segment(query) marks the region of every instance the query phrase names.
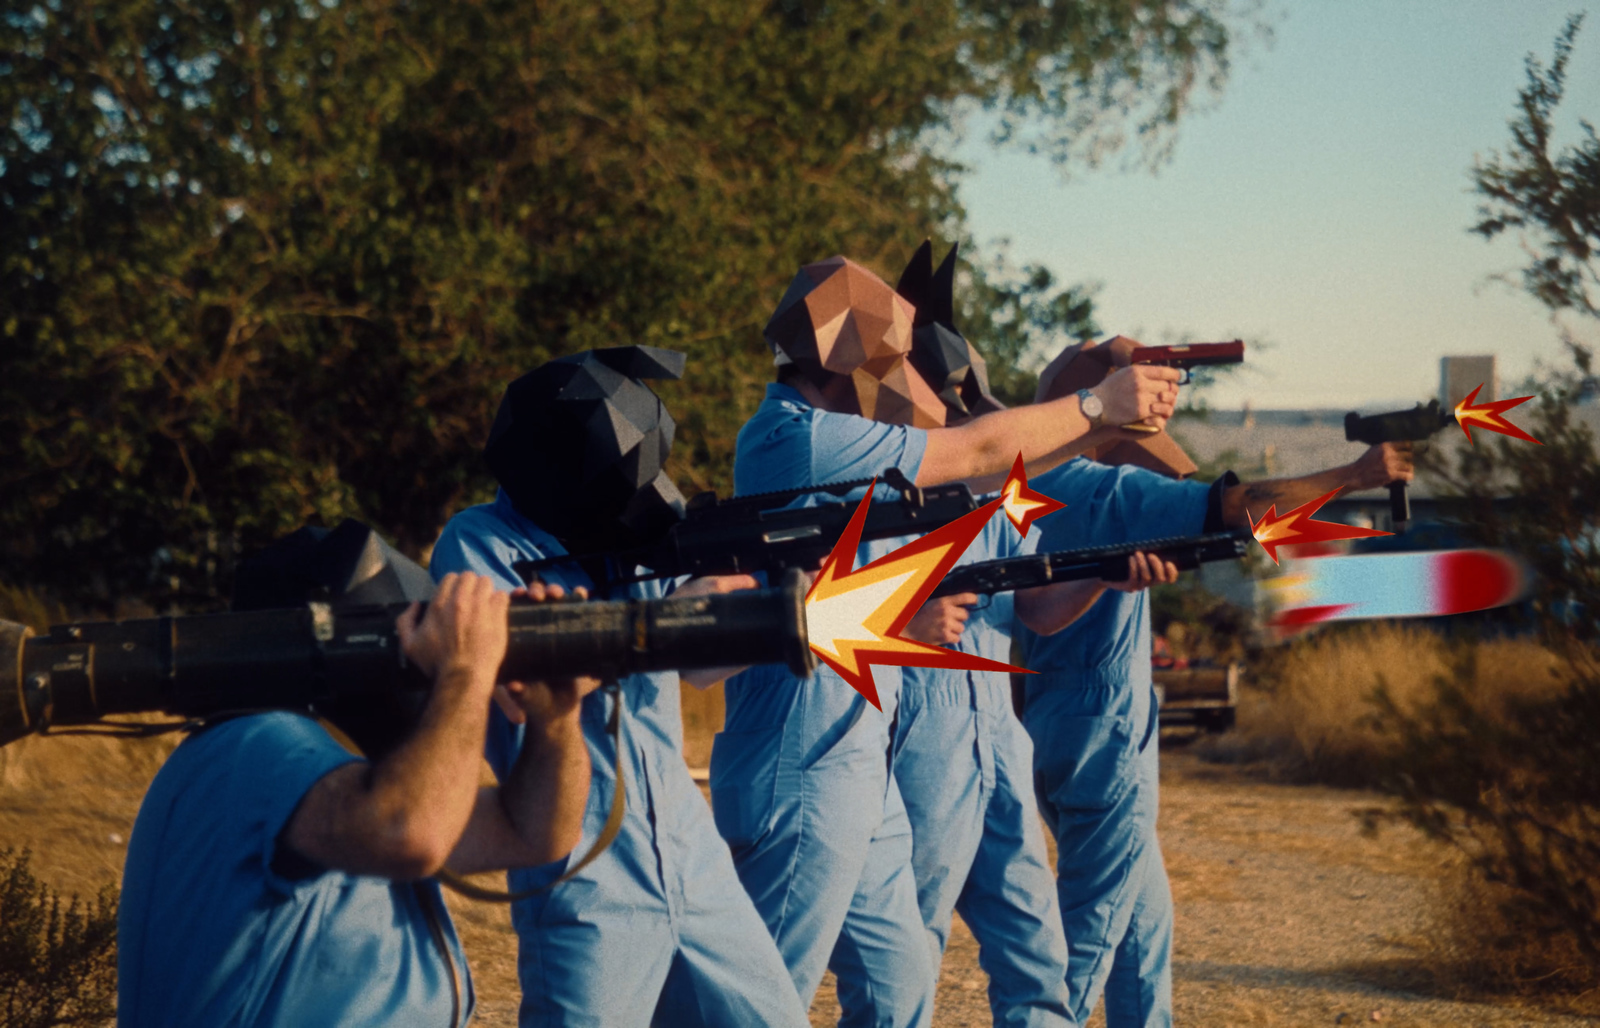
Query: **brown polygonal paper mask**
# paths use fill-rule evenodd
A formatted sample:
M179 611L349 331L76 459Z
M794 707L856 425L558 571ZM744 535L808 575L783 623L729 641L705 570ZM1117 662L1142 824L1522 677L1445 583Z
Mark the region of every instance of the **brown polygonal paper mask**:
M846 376L853 384L856 412L875 421L929 428L945 425L945 405L909 360L915 316L914 307L868 269L842 256L802 266L763 332L773 351L793 364L820 390L836 375Z
M1055 358L1040 375L1040 401L1045 402L1074 394L1079 390L1097 386L1116 369L1128 366L1130 353L1141 344L1126 337L1117 336L1100 343L1084 342L1068 348ZM1086 455L1103 464L1139 466L1173 478L1187 478L1199 469L1176 442L1165 431L1135 440L1122 440L1099 447Z

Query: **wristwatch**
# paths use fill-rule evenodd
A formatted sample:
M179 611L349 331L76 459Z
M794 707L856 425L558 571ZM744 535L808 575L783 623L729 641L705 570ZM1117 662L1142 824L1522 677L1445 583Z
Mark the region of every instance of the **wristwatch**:
M1081 413L1089 420L1091 428L1099 428L1103 425L1104 405L1100 398L1092 393L1088 388L1078 390L1076 394L1079 400Z

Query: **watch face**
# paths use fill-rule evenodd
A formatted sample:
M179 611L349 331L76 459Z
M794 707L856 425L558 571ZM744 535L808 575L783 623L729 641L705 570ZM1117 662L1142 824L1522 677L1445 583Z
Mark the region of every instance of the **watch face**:
M1099 398L1086 390L1079 394L1081 410L1084 416L1092 420L1100 418L1103 413L1103 403Z

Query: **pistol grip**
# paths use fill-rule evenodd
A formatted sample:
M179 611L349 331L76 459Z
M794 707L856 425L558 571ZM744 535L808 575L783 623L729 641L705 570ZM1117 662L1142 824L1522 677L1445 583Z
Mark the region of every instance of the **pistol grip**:
M1391 514L1394 526L1397 530L1404 526L1411 518L1407 483L1403 481L1390 482L1388 487L1391 501Z

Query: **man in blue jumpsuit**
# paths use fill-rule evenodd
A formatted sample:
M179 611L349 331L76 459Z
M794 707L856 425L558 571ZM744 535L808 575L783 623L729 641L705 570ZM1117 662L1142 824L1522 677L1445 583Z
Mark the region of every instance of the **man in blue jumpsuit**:
M1073 1024L1066 989L1067 954L1054 885L1032 789L1032 744L1013 711L1007 673L911 667L904 669L893 743L893 774L907 809L913 840L912 861L920 909L937 967L948 943L953 913L959 911L979 943L979 962L988 975L991 1010L996 1025L1065 1026ZM949 424L1003 406L989 394L982 360L969 352L953 321L954 247L936 272L931 267L931 248L925 243L902 276L896 290L916 306L913 358L936 348L947 357L930 368L936 380L954 385L940 391ZM989 598L964 593L933 601L934 643L1008 663L1014 611L1038 631L1051 632L1081 613L1088 583L1069 583L1044 589L998 593ZM958 560L960 565L1034 553L1038 531L1022 535L1008 518L993 518ZM1117 588L1143 588L1145 582L1136 575Z
M118 919L118 1023L129 1028L212 1028L219 1025L350 1028L466 1025L475 1004L467 964L436 882L426 879L447 861L468 872L555 861L576 842L588 771L577 727L578 693L571 687L513 685L520 718L530 720L540 739L508 773L506 789L480 793L477 773L491 694L506 645L506 601L484 580L467 574L443 581L419 624L415 606L399 620L401 646L408 659L434 676L434 686L414 731L379 751L362 712L344 711L336 720L378 753L370 764L345 749L306 712L288 710L222 719L189 736L162 766L142 804L129 846ZM535 688L546 691L541 705L520 706ZM290 606L307 600L303 593L263 605ZM270 573L257 597L279 588ZM317 576L315 559L294 574Z
M1148 593L1114 592L1096 599L1085 615L1055 635L1041 636L1018 626L1026 667L1024 724L1035 745L1034 768L1038 802L1058 847L1058 896L1069 953L1068 984L1076 1020L1086 1022L1103 990L1108 1028L1171 1024L1172 901L1156 835L1158 804L1158 720L1153 688ZM1117 466L1079 457L1029 482L1032 488L1068 505L1041 523L1040 551L1122 543L1244 526L1274 503L1281 512L1337 489L1363 490L1413 476L1408 451L1391 443L1371 448L1353 464L1300 478L1241 484L1230 472L1211 485L1181 480L1195 468L1169 438L1161 436L1137 446L1120 444L1101 455ZM1108 367L1124 362L1134 342L1118 337L1087 357L1079 346L1058 357L1040 378L1041 403L1098 381Z
M930 1024L936 971L917 904L909 823L888 766L891 728L900 689L897 668L874 669L881 710L872 706L829 668L799 680L783 667L762 665L731 679L726 686L726 722L713 747L711 786L717 826L732 848L739 875L771 931L802 998L809 1002L829 966L836 972L843 1025ZM1047 466L1118 431L1093 425L1075 397L1050 405L985 414L958 428L943 428L944 406L908 360L914 309L871 272L840 257L803 267L765 330L781 374L737 439L735 492L745 495L872 477L893 466L921 486L961 480L996 488L1019 453L1034 466ZM1161 421L1171 412L1176 375L1132 368L1133 375L1105 382L1105 406L1122 424L1143 418ZM907 540L879 540L862 544L858 566L893 550Z
M621 832L601 855L571 879L513 904L512 917L518 936L522 1026L569 1026L688 1025L808 1025L806 1013L767 930L738 883L730 856L683 758L679 676L671 673L629 676L616 691L592 694L583 706L582 725L594 773L579 855L587 853L603 829L617 786L618 745L606 726L619 715L625 810ZM549 363L510 386L486 456L502 487L496 500L453 516L432 553L434 575L470 568L508 591L522 584L512 564L564 555L573 542L589 553L627 547L677 516L664 513L678 495L661 470L671 443L672 419L640 378L681 374L682 356L639 346L587 352ZM491 720L486 754L496 776L506 773L523 746L523 728L497 716ZM544 581L594 591L594 582L575 564L541 570ZM556 875L547 870L514 870L507 876L513 893L548 886ZM753 580L738 576L692 582L676 594L753 586ZM609 598L658 598L668 591L656 580L615 589Z

